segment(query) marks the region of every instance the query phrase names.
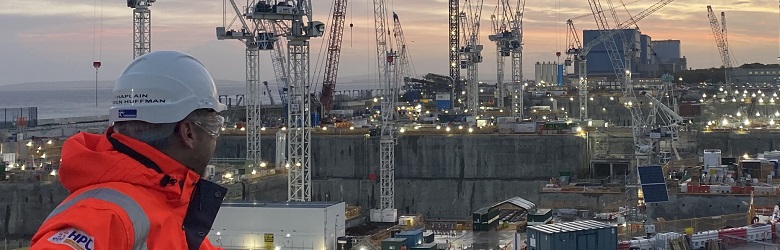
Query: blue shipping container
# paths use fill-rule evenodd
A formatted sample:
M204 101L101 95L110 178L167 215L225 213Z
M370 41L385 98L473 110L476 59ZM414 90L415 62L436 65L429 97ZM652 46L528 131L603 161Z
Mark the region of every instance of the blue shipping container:
M414 230L410 231L403 231L395 235L396 238L404 238L408 239L406 241L407 247L414 247L418 245L423 243L423 231L421 230Z
M449 100L436 100L436 106L437 110L449 110L451 107L451 101Z
M532 226L527 228L527 250L566 250L570 249L587 250L617 250L617 228L615 226L600 222L590 220L586 221L580 221Z

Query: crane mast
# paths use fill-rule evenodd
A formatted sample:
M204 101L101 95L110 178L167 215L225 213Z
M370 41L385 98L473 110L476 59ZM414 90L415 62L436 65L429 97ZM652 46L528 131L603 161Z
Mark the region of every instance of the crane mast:
M394 206L394 174L395 160L394 151L397 134L395 124L395 120L398 82L395 65L396 52L388 49L389 47L386 8L384 0L373 0L374 10L377 61L378 63L378 75L379 81L384 91L381 102L381 112L382 122L380 134L380 200L379 209L372 209L370 219L375 222L395 222L397 217L397 211Z
M251 166L259 166L261 159L261 145L260 141L261 121L260 115L261 97L261 87L259 81L259 51L270 49L276 39L274 38L273 33L265 32L262 28L261 20L254 20L249 18L251 7L239 8L234 0L229 0L230 6L235 13L235 18L239 20L242 26L237 30L232 29L223 19L223 26L216 27L216 35L218 40L238 40L245 44L245 56L246 102L245 106L246 110L246 144L247 152L246 157ZM227 0L223 0L223 12L227 12L228 7ZM252 6L254 2L247 2L247 5Z
M288 87L288 95L286 99L288 108L287 151L285 166L288 170L288 201L311 201L310 128L311 130L309 75L309 38L322 36L325 27L323 23L312 20L311 3L305 0L295 1L248 1L242 12L233 0L229 1L242 26L240 31L228 30L225 26L217 27L217 39L237 39L243 41L246 45L247 85L247 140L248 158L255 164L259 162L260 132L259 99L260 87L258 83L259 73L259 50L271 50L277 79L281 78ZM280 34L287 37L287 65L280 59L283 52L273 48ZM288 28L280 32L276 29L283 26ZM247 24L247 20L251 21L252 27ZM223 8L227 8L223 1Z
M323 116L327 114L333 107L333 101L339 63L344 26L348 0L335 0L333 8L333 21L330 30L329 38L327 46L327 56L322 88L320 99L323 109Z
M582 45L572 19L568 19L567 24L568 29L567 36L567 43L568 47L566 52L567 58L564 65L577 67L576 72L578 75L578 82L577 86L578 88L579 114L580 121L584 121L588 119L588 96L587 73L585 66L586 64L586 57L580 54L582 50Z
M314 37L321 37L326 29L323 23L312 20L312 13L311 2L307 0L292 1L292 6L282 6L287 2L280 2L281 6L276 4L274 12L265 14L260 18L276 20L286 20L290 22L290 27L287 36L287 47L290 78L290 85L287 98L288 104L288 132L287 139L288 145L287 149L289 169L288 176L288 201L311 201L311 152L310 148L311 132L311 97L309 68L310 64L309 59L309 40Z
M467 74L466 78L467 98L466 112L474 116L478 116L479 106L479 97L478 64L482 62L482 57L481 52L484 46L479 43L479 34L481 13L483 5L483 0L474 0L467 3L467 11L460 13L461 20L461 24L465 24L465 29L463 29L464 46L461 50L461 68L466 68Z
M451 82L451 100L453 101L451 105L455 104L454 100L460 100L460 83L461 79L460 72L460 37L459 0L449 0L448 17L448 46L449 63L448 61L449 74Z
M151 51L151 10L148 8L157 0L127 0L127 6L133 9L133 59L137 58Z
M511 89L512 103L511 116L516 117L523 118L524 107L523 106L524 91L522 66L523 50L523 26L522 22L524 14L525 0L518 0L516 3L515 15L510 18L513 38L510 42L512 63L512 82Z
M496 86L495 95L497 108L504 108L505 106L504 102L507 89L504 82L504 67L505 61L504 57L510 56L510 49L507 41L510 36L511 38L511 33L508 29L508 22L506 12L506 0L499 0L496 9L491 17L491 22L494 34L488 36L489 40L496 42L496 57L497 65Z

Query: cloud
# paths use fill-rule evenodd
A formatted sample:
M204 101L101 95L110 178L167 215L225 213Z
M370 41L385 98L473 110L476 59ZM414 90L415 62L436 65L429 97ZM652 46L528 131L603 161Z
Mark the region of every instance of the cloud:
M94 78L94 69L90 66L94 54L104 62L99 76L108 80L115 78L132 58L132 10L122 2L99 1L69 2L50 0L0 2L0 33L0 47L3 51L0 84L38 81L83 80ZM218 41L215 37L215 27L223 25L222 1L160 0L153 5L152 50L181 50L195 55L209 67L216 78L231 80L244 80L244 45L237 41ZM530 1L526 3L524 18L524 70L528 78L532 76L534 63L538 61L556 61L555 53L566 48L566 19L583 16L574 20L576 30L595 29L596 25L587 2L562 0ZM398 13L417 72L421 74L431 72L447 74L447 32L448 15L447 0L385 0L389 16L394 11ZM655 39L682 39L682 54L688 57L689 66L696 68L718 66L720 62L709 25L705 0L676 0L638 23L642 31ZM778 10L775 0L728 1L724 0L711 0L712 7L717 12L726 11L731 49L741 62L774 62L778 51ZM349 1L339 72L339 76L375 75L377 70L373 8L371 1ZM484 1L480 37L484 46L484 63L480 65L481 78L495 79L495 46L486 38L491 32L490 15L494 13L496 1ZM656 0L624 0L628 6L615 8L620 20L629 20L626 10L635 15L653 4ZM316 61L323 62L325 38L311 39L312 69L322 68ZM332 1L312 1L315 19L325 22L332 7ZM268 52L261 54L261 79L274 79ZM229 24L235 13L229 8L225 19ZM93 39L94 31L102 25L102 34ZM99 8L95 8L95 2L102 3L102 19ZM391 18L387 28L392 29ZM611 1L617 5L621 1Z

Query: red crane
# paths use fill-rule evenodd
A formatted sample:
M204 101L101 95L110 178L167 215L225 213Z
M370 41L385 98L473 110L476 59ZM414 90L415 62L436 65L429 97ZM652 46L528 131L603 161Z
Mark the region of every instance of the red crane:
M347 5L347 0L335 0L334 5L332 23L328 42L326 64L320 100L322 105L322 117L327 117L328 112L333 108L333 101L339 61L340 57L341 45L343 38L344 23Z

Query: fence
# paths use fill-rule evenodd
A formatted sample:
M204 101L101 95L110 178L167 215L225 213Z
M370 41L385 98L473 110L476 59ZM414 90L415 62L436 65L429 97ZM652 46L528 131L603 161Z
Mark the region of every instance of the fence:
M740 213L736 214L732 214L717 216L697 218L665 221L659 221L654 223L657 232L676 232L681 233L685 232L685 228L692 227L695 232L711 230L717 230L728 226L735 227L739 227L747 225L746 217L746 213Z
M38 125L37 107L26 107L24 108L0 108L0 129L10 129L15 128L19 125L27 125L24 127L34 127ZM26 123L27 124L17 124L20 118L24 118Z

